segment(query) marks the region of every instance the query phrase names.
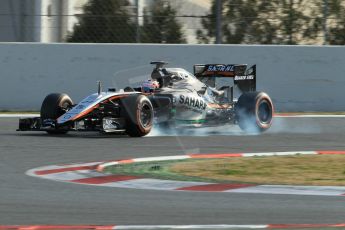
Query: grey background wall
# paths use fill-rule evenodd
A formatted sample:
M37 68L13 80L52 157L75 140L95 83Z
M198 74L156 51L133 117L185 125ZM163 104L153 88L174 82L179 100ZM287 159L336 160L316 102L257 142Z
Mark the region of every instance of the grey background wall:
M291 46L248 46L226 45L158 45L98 44L29 44L1 43L0 48L0 110L8 109L13 110L39 110L42 100L50 92L63 92L68 93L76 103L87 95L96 91L96 81L100 79L105 87L111 87L120 88L137 82L148 77L152 68L148 63L152 60L165 60L172 64L168 66L182 67L192 72L192 66L196 63L240 63L257 64L258 90L266 91L272 98L278 111L345 111L344 93L345 85L345 47Z

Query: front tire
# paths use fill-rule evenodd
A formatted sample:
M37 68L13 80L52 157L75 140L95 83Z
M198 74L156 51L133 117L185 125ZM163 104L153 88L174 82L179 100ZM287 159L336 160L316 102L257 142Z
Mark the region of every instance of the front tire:
M72 99L66 94L56 93L52 93L45 97L45 99L44 99L41 107L40 114L42 120L50 119L55 120L65 113L68 109L72 107L73 103ZM54 130L47 130L48 135L49 134L65 134L69 131L65 130L58 129Z
M274 110L272 101L266 93L262 92L249 92L247 93L243 93L240 97L235 107L236 117L239 125L241 129L247 132L252 133L259 133L265 131L271 127L272 123Z
M150 101L146 96L142 95L135 94L121 99L122 107L122 115L126 120L126 132L129 136L134 137L141 137L147 135L151 131L153 124L153 118L154 114L153 111L153 107Z

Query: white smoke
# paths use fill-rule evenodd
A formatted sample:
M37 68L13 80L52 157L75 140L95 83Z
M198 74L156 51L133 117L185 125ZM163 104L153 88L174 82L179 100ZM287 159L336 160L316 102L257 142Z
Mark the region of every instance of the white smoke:
M292 133L308 134L319 133L331 131L332 127L329 127L329 130L324 128L321 124L324 118L318 118L310 119L312 118L288 117L274 117L273 119L272 126L267 130L261 133L258 128L254 126L252 126L249 120L244 120L247 122L249 127L247 131L243 131L238 125L222 125L210 127L183 127L163 128L155 125L148 136L213 136L217 135L238 136L250 136L264 134Z
M249 134L243 131L236 125L226 125L207 127L193 127L191 126L167 128L163 128L156 125L151 131L148 136L203 136L224 135L230 135L234 136L247 135L253 135L253 133Z
M324 122L321 120L324 118L317 118L313 119L309 118L293 117L275 117L273 121L272 127L270 128L268 132L271 133L299 133L304 134L321 133L328 130L324 130L321 126L320 122Z
M237 116L240 118L239 125L247 134L256 135L260 134L262 132L256 123L256 119L254 115L251 115L243 109L238 109L237 112Z

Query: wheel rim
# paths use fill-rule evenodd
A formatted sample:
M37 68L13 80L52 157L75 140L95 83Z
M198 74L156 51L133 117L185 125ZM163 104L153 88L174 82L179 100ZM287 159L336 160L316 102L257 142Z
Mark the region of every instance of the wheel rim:
M68 109L69 111L69 107L72 105L70 103L66 101L66 102L63 103L61 107L62 109L67 111Z
M270 104L267 100L262 100L264 101L261 101L258 107L258 118L261 123L267 124L271 122L272 116L272 110Z
M69 111L71 107L71 103L69 101L65 101L60 107L59 105L59 116L60 116Z
M149 104L145 103L144 103L141 109L140 114L140 121L141 125L145 128L151 125L152 117L152 113L151 106Z

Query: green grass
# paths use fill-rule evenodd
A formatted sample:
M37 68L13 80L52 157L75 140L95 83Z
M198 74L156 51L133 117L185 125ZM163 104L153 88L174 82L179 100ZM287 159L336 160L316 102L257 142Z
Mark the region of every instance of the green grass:
M274 184L297 185L334 186L345 186L345 176L344 172L345 159L345 155L296 155L294 156L279 156L261 157L239 158L201 159L194 159L167 161L122 164L108 167L104 170L109 173L121 175L130 175L149 178L153 178L171 180L213 182L226 182L228 183L235 182L257 184Z
M151 178L171 180L186 181L214 182L225 182L222 180L211 179L192 176L188 176L178 173L173 172L170 168L174 165L184 162L184 160L175 160L173 161L168 161L148 162L124 164L106 167L104 171L108 173L120 175L128 175L144 177ZM187 160L192 162L195 161L201 161L199 160Z
M262 157L240 158L210 159L207 161L184 162L175 164L170 168L172 172L188 176L193 176L202 178L206 178L229 181L241 181L246 183L265 184L307 185L328 186L345 186L345 176L344 171L345 159L345 155L295 155L293 156L280 156Z

